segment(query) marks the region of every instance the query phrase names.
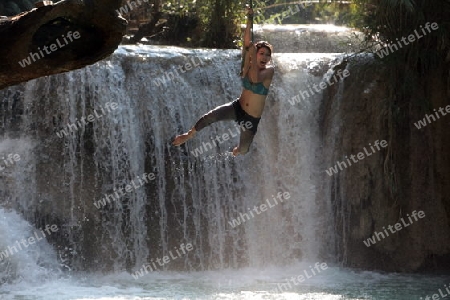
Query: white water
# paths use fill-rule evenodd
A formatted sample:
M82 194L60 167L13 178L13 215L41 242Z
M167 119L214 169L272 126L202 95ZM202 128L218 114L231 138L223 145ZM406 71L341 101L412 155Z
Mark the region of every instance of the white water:
M217 124L204 130L180 149L170 146L173 136L190 128L201 114L216 106L235 99L240 91L238 76L239 52L146 47L121 47L111 59L81 70L30 82L3 94L8 100L14 95L22 100L26 115L20 124L21 134L4 133L10 140L27 145L30 154L11 172L6 174L9 183L1 189L6 198L1 203L18 211L38 229L38 222L53 220L63 226L56 242L69 245L56 254L39 250L45 259L37 260L27 251L20 252L19 262L31 261L31 270L20 268L19 276L5 267L0 274L12 283L3 285L0 294L6 299L105 299L373 299L409 299L437 286L438 280L430 279L435 285L422 285L418 279L408 276L384 275L367 272L359 274L333 267L285 292L269 292L290 276L296 276L316 262L332 263L334 243L329 203L316 197L315 154L318 148L317 111L321 97L320 93L292 106L288 100L322 79L320 69L329 65L335 54L281 54L273 56L277 70L258 132L249 154L244 157L233 158L225 153L238 143L234 138L196 158L188 153L203 142L234 127L232 122ZM188 273L154 272L135 281L130 274L152 258L162 257L182 243L195 245L192 252L167 265L167 269L180 271L207 270ZM92 204L114 188L125 185L144 172L155 172L156 180L99 210ZM55 133L68 123L74 123L93 108L105 107L108 102L118 102L118 108L65 138L59 139ZM289 192L289 199L235 228L228 223L239 215L275 196L279 192ZM0 211L8 236L4 248L19 237L29 237L30 225L17 215ZM194 57L202 57L202 65L180 74L162 89L151 81ZM61 276L52 266L59 263L74 270ZM398 293L398 289L408 290L410 285L418 285L409 291ZM41 276L41 271L51 277Z
M33 178L29 188L36 191L45 205L39 206L35 200L19 196L21 188L10 188L9 192L19 199L13 208L23 208L26 219L34 221L35 215L49 214L66 228L66 241L72 249L63 255L71 257L73 264L78 265L86 259L97 261L105 257L90 257L91 253L76 255L87 251L82 241L88 239L112 259L99 266L119 271L129 267L137 271L148 259L168 255L168 251L184 243L191 243L196 249L184 258L187 269L201 269L288 264L298 260L315 260L319 253L328 253L319 242L332 232L324 217L329 214L325 205L315 203L314 165L317 140L316 112L320 101L320 92L293 106L287 101L312 84L320 82L321 76L311 75L330 64L333 54L282 54L274 57L277 71L258 132L249 155L235 159L226 153L238 143L235 137L198 157L187 154L211 138L235 128L233 122L218 123L202 131L184 147L176 148L169 145L175 134L188 130L202 114L218 105L234 100L241 93L238 74L239 51L190 50L168 47L121 47L112 59L81 70L30 82L11 91L20 96L29 113L21 124L21 139L32 139L35 144L32 150L36 158L30 161L28 168L44 171L27 175ZM156 179L144 188L134 190L100 210L93 206L94 202L146 172L156 173ZM229 222L275 196L279 193L289 193L289 199L235 228L230 227ZM119 107L61 139L54 133L92 113L92 107L98 111L115 102ZM164 87L159 87L151 81L197 57L202 62L199 66L178 75ZM95 226L93 236L89 236L87 226ZM86 143L93 143L90 151Z
M15 212L11 211L7 211L0 207L0 247L1 251L0 258L0 284L5 283L16 283L22 281L31 284L45 280L57 278L60 273L56 253L52 247L43 238L41 231L35 228L25 221ZM35 239L28 243L26 242L30 237Z
M309 264L293 264L287 268L277 268L229 270L186 273L167 272L155 273L150 274L136 281L127 273L109 274L78 274L70 277L30 282L24 281L11 285L3 285L0 294L1 299L8 300L85 300L89 299L104 300L142 300L197 299L206 300L243 299L289 300L294 299L307 300L373 300L410 300L423 298L427 295L431 296L441 291L446 294L444 285L450 283L450 278L441 276L428 276L385 274L370 272L359 272L331 267L299 284L286 285L288 281L309 269Z

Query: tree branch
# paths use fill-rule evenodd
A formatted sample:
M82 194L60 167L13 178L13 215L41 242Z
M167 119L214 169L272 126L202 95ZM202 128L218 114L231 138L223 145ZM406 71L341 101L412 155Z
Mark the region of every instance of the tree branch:
M0 19L0 40L4 46L0 50L0 89L39 77L60 73L79 68L92 64L112 54L120 43L125 32L127 22L114 11L120 6L120 0L87 0L83 1L77 0L66 0L56 4L42 7L5 19Z

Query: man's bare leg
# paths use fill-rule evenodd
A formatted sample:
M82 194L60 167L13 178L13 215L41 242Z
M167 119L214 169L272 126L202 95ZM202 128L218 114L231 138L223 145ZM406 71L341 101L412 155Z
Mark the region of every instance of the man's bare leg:
M175 146L179 146L183 144L190 139L193 138L196 132L195 128L193 128L186 133L176 136L172 144Z

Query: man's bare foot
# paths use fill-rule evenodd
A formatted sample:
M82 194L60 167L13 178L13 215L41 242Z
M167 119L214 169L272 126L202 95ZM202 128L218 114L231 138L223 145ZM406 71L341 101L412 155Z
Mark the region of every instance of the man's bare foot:
M235 147L233 150L233 156L238 156L240 154L239 147Z
M173 142L171 143L175 146L179 146L183 144L188 140L192 138L195 134L196 133L195 129L191 129L186 133L176 136Z

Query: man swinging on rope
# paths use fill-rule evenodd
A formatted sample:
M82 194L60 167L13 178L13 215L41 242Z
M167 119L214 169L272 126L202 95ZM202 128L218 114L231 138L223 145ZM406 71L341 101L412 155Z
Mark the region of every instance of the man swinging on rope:
M202 116L193 127L186 133L176 136L173 142L173 146L180 146L188 140L194 137L195 133L215 122L225 120L235 120L241 126L240 133L240 141L238 146L233 149L233 156L247 153L255 135L265 105L265 101L274 74L274 70L273 66L266 66L270 62L273 50L272 45L262 40L253 45L253 35L251 31L253 24L253 11L251 7L247 9L247 23L244 35L244 43L245 51L243 67L241 74L242 78L243 90L240 97L236 100L226 104L219 106Z

